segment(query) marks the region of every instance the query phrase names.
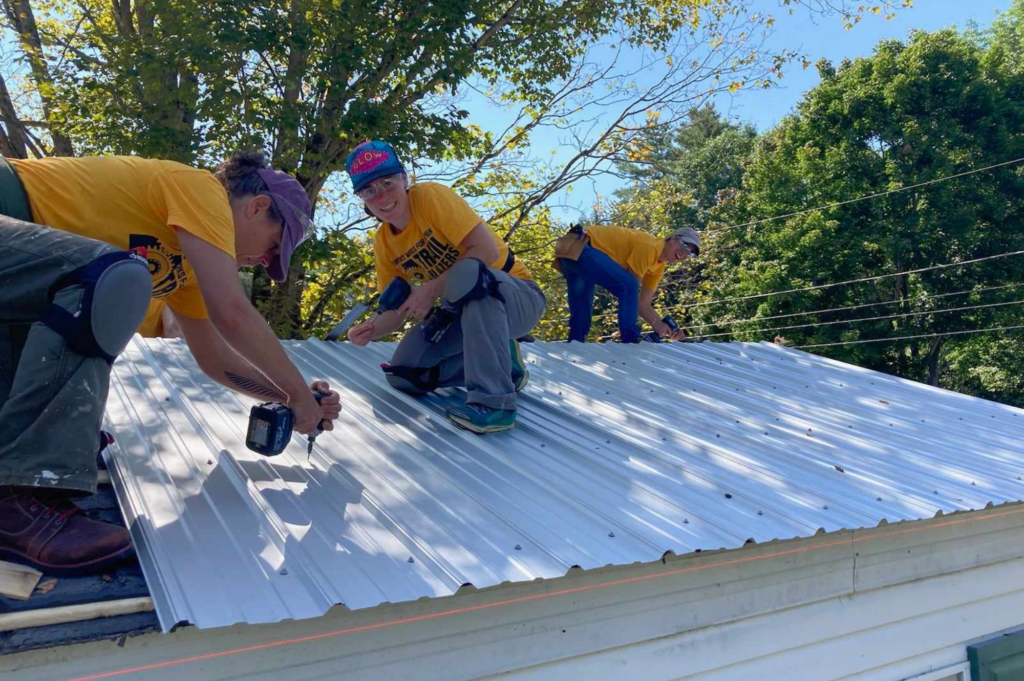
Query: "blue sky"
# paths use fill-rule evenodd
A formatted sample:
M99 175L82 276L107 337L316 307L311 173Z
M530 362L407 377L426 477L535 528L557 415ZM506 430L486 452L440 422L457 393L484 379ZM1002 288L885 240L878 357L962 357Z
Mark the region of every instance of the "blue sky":
M916 0L912 9L899 11L894 19L886 22L883 17L869 16L848 32L837 18L811 20L804 11L788 17L780 17L777 32L773 35L771 45L777 48L784 46L806 53L812 62L824 57L837 64L843 59L870 56L876 44L883 39L903 39L913 29L932 31L953 25L963 28L971 21L987 27L999 12L1010 9L1010 0ZM720 107L734 118L751 123L761 130L771 127L792 110L804 92L816 86L820 80L814 67L805 70L797 66L787 72L780 87L769 91L744 92L720 102Z
M1010 8L1011 0L917 0L912 8L898 10L896 18L887 21L881 16L869 15L851 30L846 30L840 17L812 17L806 10L798 9L789 16L771 0L757 0L771 5L777 19L775 30L766 47L770 50L792 49L804 54L812 64L823 57L837 64L844 59L870 56L876 44L883 39L903 39L914 29L932 31L954 25L964 28L972 21L983 27L988 26L999 12ZM718 109L734 120L752 124L762 131L771 127L792 111L805 92L817 85L819 79L815 67L804 69L798 64L790 64L779 86L768 90L748 90L716 99ZM554 209L555 215L563 220L575 221L590 211L599 196L609 197L624 182L612 176L605 175L595 180L574 185L571 195L553 196L548 205L575 206ZM460 105L471 113L468 121L499 134L510 119L508 113L496 110L482 98L474 96ZM532 140L532 147L538 157L553 153L553 158L562 160L573 152L558 136L565 134L551 131L537 133Z

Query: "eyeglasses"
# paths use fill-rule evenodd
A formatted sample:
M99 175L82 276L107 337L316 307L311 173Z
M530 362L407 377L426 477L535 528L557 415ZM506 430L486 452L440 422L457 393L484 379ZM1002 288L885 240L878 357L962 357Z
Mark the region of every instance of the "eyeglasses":
M381 194L389 192L399 185L401 181L401 174L394 174L396 175L386 176L371 183L365 187L355 192L358 197L364 201L372 200Z
M277 194L268 194L273 202L277 205L279 214L284 215L280 208L280 204L286 204L290 209L291 214L297 219L302 229L302 237L295 243L294 247L296 248L315 234L315 225L306 212L295 206L292 202ZM283 220L283 229L287 232L287 222Z

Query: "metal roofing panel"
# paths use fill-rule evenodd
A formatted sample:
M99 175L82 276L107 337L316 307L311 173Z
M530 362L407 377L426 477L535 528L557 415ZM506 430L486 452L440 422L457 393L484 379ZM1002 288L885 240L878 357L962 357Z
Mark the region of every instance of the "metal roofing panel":
M460 399L461 390L414 398L389 388L379 368L394 348L377 342L365 348L310 340L285 346L305 375L326 379L341 393L344 410L333 431L319 436L309 462L300 436L277 458L264 458L243 447L250 402L202 374L183 342L136 339L114 367L106 419L118 442L109 451L114 478L164 629L185 621L203 627L319 616L337 602L353 609L455 593L461 586L561 577L569 570L658 559L667 551L681 553L857 527L1024 499L1024 411L891 377L772 344L524 344L531 375L514 431L481 437L457 429L443 418L444 408Z

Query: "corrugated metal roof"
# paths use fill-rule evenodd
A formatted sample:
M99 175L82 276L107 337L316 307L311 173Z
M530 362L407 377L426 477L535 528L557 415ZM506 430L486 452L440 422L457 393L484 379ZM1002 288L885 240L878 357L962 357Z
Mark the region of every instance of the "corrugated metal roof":
M456 429L443 419L444 407L460 399L456 390L416 399L388 388L378 364L387 361L394 346L375 343L366 348L315 341L287 343L288 352L307 376L327 379L341 394L345 410L334 431L320 436L310 462L300 435L280 457L264 458L243 447L250 401L212 382L198 368L183 342L136 339L114 367L107 417L118 443L111 452L115 482L164 628L186 621L201 627L318 616L338 602L352 609L452 594L462 587L563 576L572 566L587 568L659 559L666 551L681 553L851 528L1024 499L1024 411L891 377L771 344L524 344L531 375L514 431L482 437Z

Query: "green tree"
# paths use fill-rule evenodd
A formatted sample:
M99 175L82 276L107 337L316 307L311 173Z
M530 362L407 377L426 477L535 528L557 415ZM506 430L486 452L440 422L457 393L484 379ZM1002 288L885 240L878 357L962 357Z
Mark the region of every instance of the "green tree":
M508 161L530 145L530 135L542 125L574 130L575 156L564 164L528 167L538 178L515 195L494 198L505 206L492 216L509 239L538 222L530 216L556 193L605 168L647 126L641 121L651 110L677 110L703 93L762 84L778 74L791 54L773 55L758 47L773 19L752 11L744 0L571 0L555 4L541 0L457 0L450 2L315 0L13 0L3 3L8 25L21 44L43 133L37 137L5 87L0 87L0 113L6 134L0 145L30 155L77 153L134 153L208 165L236 147L257 147L271 153L276 166L297 174L323 216L345 201L343 190L318 202L350 150L365 138L386 137L408 158L467 164L469 172L456 177L490 188L503 186ZM333 235L324 234L294 263L292 280L275 288L258 272L251 293L280 335L295 338L320 327L335 295L348 296L363 283L359 267L353 267ZM459 90L475 87L519 114L508 134L492 137L467 121ZM669 66L643 83L630 69L615 70L615 51L642 51L644 63ZM813 10L858 15L874 10L842 1L807 0ZM609 55L612 66L594 68L596 54ZM594 123L589 134L576 134L574 122ZM336 231L359 231L344 219ZM594 107L613 113L595 118Z
M804 97L796 112L758 143L741 190L715 212L720 231L712 233L703 299L711 301L929 267L1024 249L1021 227L1024 174L1019 164L855 203L733 229L727 227L921 183L1022 156L1020 79L1013 77L1006 35L1019 35L1019 4L999 25L991 43L952 29L932 33L914 32L907 41L884 41L870 57L834 67L826 62L818 64L823 82ZM950 294L1024 281L1022 258L1004 258L979 264L820 290L700 307L695 312L711 332L736 331L734 338L769 339L778 332L797 344L840 342L961 331L1000 325L1020 314L1018 307L1009 306L942 314L939 309L1015 299L1013 289L954 297ZM945 354L965 341L949 336L906 342L849 345L822 349L823 354L938 385L942 382ZM721 322L804 312L808 315L787 319L788 324L808 327L775 332L756 331L783 324L766 322L720 326ZM892 315L896 318L849 324L824 325L831 320ZM880 305L844 313L812 314L816 310L867 304Z

